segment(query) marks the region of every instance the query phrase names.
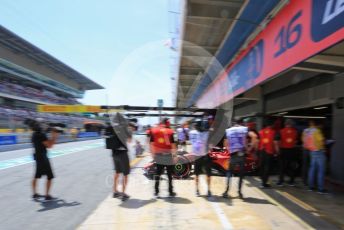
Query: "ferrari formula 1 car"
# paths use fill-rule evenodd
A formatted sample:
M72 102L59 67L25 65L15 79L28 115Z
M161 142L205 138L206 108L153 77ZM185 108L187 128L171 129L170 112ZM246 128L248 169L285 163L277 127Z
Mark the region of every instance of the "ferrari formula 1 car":
M172 174L175 179L181 179L189 177L191 174L192 164L193 160L193 156L185 152L179 152L175 158L175 163L173 167L173 174ZM153 179L153 178L156 173L156 163L155 161L151 161L143 167L144 173L148 178Z
M213 172L215 170L221 174L225 175L226 171L229 169L230 157L229 151L227 149L216 147L215 147L210 150L208 154L211 159L212 164L211 165L212 170L213 168ZM257 170L258 166L258 160L255 154L251 153L246 154L245 171L248 173L254 172ZM234 167L234 174L238 172L239 172L239 166L235 166L237 167Z
M208 154L211 159L211 166L213 174L224 175L229 168L230 156L229 152L223 148L215 147L209 150ZM194 155L184 152L180 153L176 156L175 163L173 173L173 177L177 179L182 179L186 178L190 176L192 172L192 166L195 159ZM250 153L246 155L245 169L247 173L254 172L258 169L258 160L254 153ZM156 162L152 161L145 165L143 169L146 176L152 179L156 172ZM236 167L234 169L234 173L238 172L240 168Z

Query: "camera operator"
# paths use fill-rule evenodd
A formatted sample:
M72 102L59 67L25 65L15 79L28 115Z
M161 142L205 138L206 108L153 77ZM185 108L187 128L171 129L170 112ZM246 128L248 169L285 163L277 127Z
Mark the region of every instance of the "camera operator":
M128 176L130 173L130 165L128 153L128 146L127 142L131 142L132 137L132 133L136 128L135 124L131 122L129 124L121 114L117 113L113 119L113 127L110 122L109 122L105 131L106 141L106 148L112 150L112 154L115 172L114 177L113 198L120 198L124 201L128 200L130 196L126 194L126 190L128 182ZM118 191L119 180L122 173L122 192Z
M39 120L30 127L33 131L32 137L32 141L34 149L34 159L36 163L36 170L35 175L32 181L33 199L37 199L44 196L39 195L36 190L37 180L38 179L45 175L47 176L46 191L44 198L48 201L53 199L49 192L51 187L52 181L54 177L47 153L47 149L52 147L56 142L59 135L59 129L50 129L51 134L51 138L49 140L46 134L47 129L44 129L44 124L40 124L41 120Z

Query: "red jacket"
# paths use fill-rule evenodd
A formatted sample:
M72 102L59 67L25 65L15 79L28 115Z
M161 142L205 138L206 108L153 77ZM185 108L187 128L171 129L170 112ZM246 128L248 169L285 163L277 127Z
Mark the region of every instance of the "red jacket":
M262 129L259 133L260 140L259 147L260 150L272 155L275 154L275 146L274 142L275 140L276 132L273 128L269 127Z

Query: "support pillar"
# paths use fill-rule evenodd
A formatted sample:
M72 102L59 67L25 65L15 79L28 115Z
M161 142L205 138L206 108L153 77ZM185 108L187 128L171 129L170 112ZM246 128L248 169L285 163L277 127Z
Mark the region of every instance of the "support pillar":
M341 74L334 77L333 88L333 97L335 101L333 105L332 128L332 138L336 141L333 147L332 147L330 163L331 175L331 179L340 183L344 185L344 94L343 90L344 80L344 74Z

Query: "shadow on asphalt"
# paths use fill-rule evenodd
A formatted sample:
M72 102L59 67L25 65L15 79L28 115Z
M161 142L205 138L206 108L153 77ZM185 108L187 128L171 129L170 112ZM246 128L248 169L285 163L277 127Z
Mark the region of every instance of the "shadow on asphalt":
M232 205L232 198L223 198L222 196L218 195L213 195L210 197L209 197L205 195L199 197L203 197L202 198L209 202L220 203L226 203L228 205Z
M188 198L176 197L162 197L164 198L159 198L165 201L166 202L176 204L190 204L192 203L191 200L187 199Z
M156 200L154 199L146 200L134 199L130 199L126 201L125 201L119 205L121 207L131 209L136 209L141 208L149 204L156 202Z
M241 199L243 202L255 204L267 204L276 205L264 199L255 198L251 197L247 197L241 198L238 196L234 197L224 198L221 196L217 195L213 195L210 197L204 196L200 196L210 202L214 202L221 203L219 202L225 203L228 205L232 205L232 200L237 199Z
M296 199L300 199L302 203L309 202L305 197L309 196L312 198L314 195L313 200L307 199L313 201L309 204L313 207L312 202L316 203L320 199L325 200L327 195L319 195L314 193L304 192L306 190L303 188L299 188L295 187L291 188L287 187L283 188L278 188L274 187L266 189L262 189L258 188L260 184L260 180L255 178L247 178L248 183L247 186L253 187L257 187L262 193L271 198L279 203L275 204L275 205L283 207L306 223L312 228L317 229L344 229L338 223L338 221L330 217L325 216L320 213L316 213L320 210L313 211L308 208L301 203L294 200L295 199L290 199L290 195L293 191L296 193L293 193ZM331 204L326 202L322 205L329 205L331 208ZM285 196L282 192L289 194L289 196ZM271 181L275 182L274 180ZM298 192L296 191L301 190Z
M186 178L179 178L181 179L175 178L172 179L175 181L183 181L194 180L194 177L192 176L190 176ZM145 173L142 174L149 180L154 180L154 175L149 174ZM163 174L160 179L162 181L167 181L167 176L166 178L165 174Z
M37 210L37 212L42 212L51 210L64 207L71 207L80 205L82 203L78 202L74 201L75 202L66 202L65 200L61 199L57 199L49 201L40 200L36 200L36 202L39 202L42 207L41 209Z
M245 199L245 196L242 200L245 202L255 204L269 204L277 206L275 205L277 204L274 204L268 201L268 200L256 198L250 197L246 197Z

